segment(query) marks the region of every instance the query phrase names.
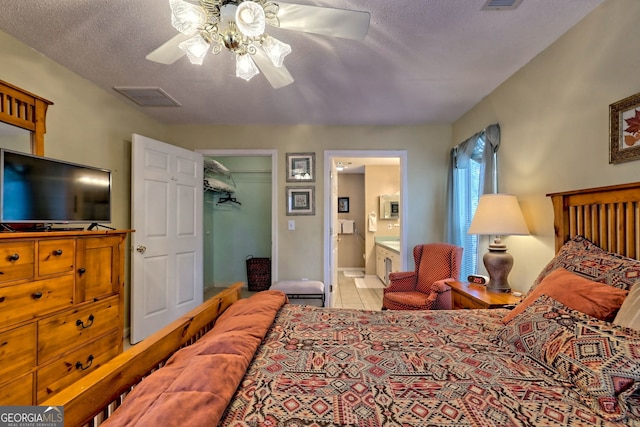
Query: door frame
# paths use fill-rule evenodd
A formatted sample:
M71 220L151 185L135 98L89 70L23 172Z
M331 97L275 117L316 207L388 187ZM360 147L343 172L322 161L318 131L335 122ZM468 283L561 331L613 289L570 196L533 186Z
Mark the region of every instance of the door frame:
M332 214L335 204L332 199L331 184L332 172L338 180L333 166L334 158L350 157L361 158L377 158L392 157L400 159L400 203L402 207L400 211L400 222L401 226L400 239L400 249L401 271L407 271L406 251L404 247L407 241L408 231L407 220L409 207L407 161L407 150L325 150L324 155L324 249L324 283L332 286L333 269L337 269L337 260L334 256L332 232L338 226L332 223ZM327 285L326 296L327 302L326 306L330 307L332 303L332 290Z
M271 191L272 195L271 214L272 219L271 230L271 281L275 283L278 279L278 211L277 189L278 187L277 177L279 176L277 168L278 154L277 150L273 149L199 149L195 151L205 156L211 156L258 157L262 156L271 158L271 170L272 182Z

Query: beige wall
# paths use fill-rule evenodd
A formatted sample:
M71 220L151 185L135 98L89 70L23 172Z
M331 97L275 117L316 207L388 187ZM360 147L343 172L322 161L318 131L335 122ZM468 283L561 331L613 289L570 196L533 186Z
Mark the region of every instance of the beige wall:
M338 213L338 219L355 220L355 228L360 235L356 234L357 233L340 235L338 241L338 268L348 268L359 267L361 268L365 266L364 251L364 242L363 237L366 233L365 202L365 187L364 174L360 173L340 173L338 176L338 197L349 197L349 213Z
M114 93L105 91L0 31L0 78L52 101L54 105L49 108L45 141L45 155L70 161L111 169L113 173L113 227L124 228L130 227L130 144L132 132L192 149L278 149L278 234L279 272L282 278L308 277L322 280L324 263L323 242L324 203L323 150L406 150L408 155L408 195L413 200L409 213L408 248L425 241L442 239L444 189L447 154L451 139L451 125L379 126L165 126L151 119ZM296 217L296 233L287 233L284 196L285 190L285 152L316 152L316 216Z
M383 165L367 165L365 168L365 195L366 213L367 215L372 212L376 212L377 222L376 232L372 232L367 229L365 234L366 238L366 274L371 275L376 274L376 258L375 237L400 237L400 229L398 225L400 224L400 218L394 219L383 219L380 213L380 207L379 196L383 194L387 195L400 193L400 168L397 166ZM412 252L409 248L403 255Z
M312 280L322 280L324 260L323 232L325 207L323 198L324 192L323 172L325 168L323 154L325 150L407 150L408 166L408 240L404 248L410 248L426 241L440 241L443 237L444 207L448 153L450 149L451 129L450 125L385 126L318 126L300 125L296 126L170 126L168 141L188 149L278 149L278 170L276 179L278 187L278 249L279 257L278 270L280 279L295 279L306 277ZM287 152L310 152L316 152L316 216L296 216L296 229L293 233L287 231L287 221L290 217L285 216L285 156ZM414 265L411 258L409 265Z
M129 200L130 196L130 143L132 133L138 133L157 138L164 138L164 127L113 95L108 93L4 33L0 31L0 79L54 102L47 112L47 132L45 136L45 156L111 169L113 174L113 191L114 205L112 215L114 227L126 228L130 226Z
M130 150L132 133L138 133L160 139L164 138L164 126L151 119L112 94L108 93L4 33L0 31L0 79L54 102L48 109L46 125L45 148L46 156L108 169L112 170L113 193L112 226L121 229L128 229L130 225ZM127 274L125 280L128 298L129 281L129 258L127 255L126 268ZM125 298L126 312L125 326L129 324L128 317L129 299Z
M554 253L551 203L545 195L551 192L640 181L640 161L614 165L608 163L609 143L609 105L628 96L640 92L640 57L637 53L640 45L640 3L636 0L607 0L591 14L492 93L453 125L453 144L457 144L491 123L498 122L503 133L499 153L499 191L516 194L533 236L513 236L504 239L516 261L509 279L513 288L525 291Z

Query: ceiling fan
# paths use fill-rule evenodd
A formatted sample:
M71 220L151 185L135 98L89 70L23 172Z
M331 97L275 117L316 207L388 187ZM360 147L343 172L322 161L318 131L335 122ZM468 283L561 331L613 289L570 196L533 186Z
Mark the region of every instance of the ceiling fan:
M177 35L149 54L145 59L164 64L172 64L186 54L192 64L201 64L209 49L216 55L225 49L235 55L236 65L236 76L248 81L261 71L274 88L283 87L293 82L293 78L282 62L291 51L290 46L265 33L267 25L292 30L357 40L363 40L368 32L370 17L369 12L348 10L263 0L198 0L193 2L182 0L169 0L172 16L172 25L179 31Z

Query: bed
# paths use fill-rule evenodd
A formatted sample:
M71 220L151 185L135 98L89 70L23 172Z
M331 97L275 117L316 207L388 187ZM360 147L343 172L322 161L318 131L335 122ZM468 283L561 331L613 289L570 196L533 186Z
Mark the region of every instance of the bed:
M640 281L640 183L551 194L556 241L556 255L539 275L525 299L514 310L430 311L364 311L288 305L284 293L266 290L248 299L240 299L240 284L236 284L42 404L64 407L65 425L144 426L158 425L291 426L306 425L403 426L543 426L547 425L594 426L640 426L640 333L636 330L639 295L633 286Z

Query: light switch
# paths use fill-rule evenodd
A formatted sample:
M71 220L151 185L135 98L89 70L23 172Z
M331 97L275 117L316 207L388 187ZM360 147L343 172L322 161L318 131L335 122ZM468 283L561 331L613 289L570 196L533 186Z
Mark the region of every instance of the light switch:
M288 230L293 231L295 230L295 220L289 220L288 223Z

